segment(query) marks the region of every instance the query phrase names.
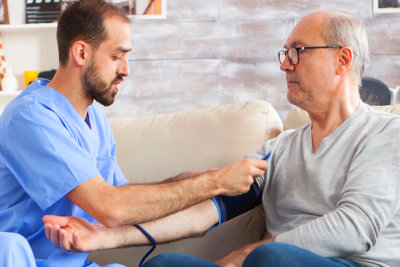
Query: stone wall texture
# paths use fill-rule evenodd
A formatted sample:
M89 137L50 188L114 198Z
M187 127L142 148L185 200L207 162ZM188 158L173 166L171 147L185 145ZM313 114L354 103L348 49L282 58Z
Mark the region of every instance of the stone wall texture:
M313 11L322 10L335 10L344 11L362 20L366 25L370 43L371 61L365 74L380 79L393 88L400 84L400 14L374 14L372 7L372 0L330 0L188 0L167 0L167 18L162 20L134 20L132 24L132 39L133 49L129 56L129 60L131 75L125 79L114 105L105 109L109 117L141 116L194 109L253 99L261 99L271 102L283 119L292 107L286 100L285 76L279 69L277 53L282 47L293 26L305 15Z

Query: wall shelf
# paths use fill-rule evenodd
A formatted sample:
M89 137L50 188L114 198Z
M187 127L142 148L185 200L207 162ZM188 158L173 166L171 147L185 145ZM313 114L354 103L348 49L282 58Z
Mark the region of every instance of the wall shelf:
M0 97L3 96L15 96L19 95L22 91L23 90L19 90L17 91L9 91L11 92L5 91L0 91Z
M34 31L45 31L51 29L56 29L57 27L57 23L39 23L37 24L14 24L0 25L0 32L15 32Z

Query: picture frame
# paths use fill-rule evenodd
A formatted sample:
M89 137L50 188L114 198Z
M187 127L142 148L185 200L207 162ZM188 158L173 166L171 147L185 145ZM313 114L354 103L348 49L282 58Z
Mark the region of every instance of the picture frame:
M132 15L132 1L128 0L112 0L112 3L117 6L123 9L128 13L126 14Z
M0 0L0 24L9 24L9 16L8 9L7 0Z
M113 4L118 6L126 11L128 15L133 16L137 19L166 19L166 0L111 0Z
M383 14L400 13L400 0L373 0L373 12L376 14Z

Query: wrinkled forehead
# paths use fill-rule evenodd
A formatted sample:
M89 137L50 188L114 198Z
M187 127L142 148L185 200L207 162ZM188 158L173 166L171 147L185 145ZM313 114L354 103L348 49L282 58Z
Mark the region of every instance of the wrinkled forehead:
M321 15L312 14L304 18L294 27L287 40L284 46L286 48L304 46L313 46L326 45L322 37L321 33L325 22L325 18Z

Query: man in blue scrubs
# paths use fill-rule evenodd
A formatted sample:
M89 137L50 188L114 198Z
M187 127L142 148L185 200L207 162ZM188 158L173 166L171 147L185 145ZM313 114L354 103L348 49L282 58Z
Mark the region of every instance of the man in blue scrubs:
M194 177L156 185L128 185L116 161L116 148L113 136L105 115L94 100L105 106L111 105L118 91L118 86L129 73L127 56L131 49L131 33L130 22L124 13L115 6L102 0L82 0L71 3L62 14L58 23L57 36L60 66L51 82L39 79L34 82L6 107L0 119L0 232L14 232L26 238L33 252L37 266L98 266L87 260L88 253L73 253L56 247L46 238L42 217L47 214L80 217L94 223L98 222L106 226L131 225L159 218L220 194L235 195L247 192L255 177L263 174L268 165L262 160L243 160L221 169L202 173ZM19 264L2 258L1 266L15 266ZM20 237L11 236L9 242L18 242ZM31 251L27 250L25 255L29 258Z

